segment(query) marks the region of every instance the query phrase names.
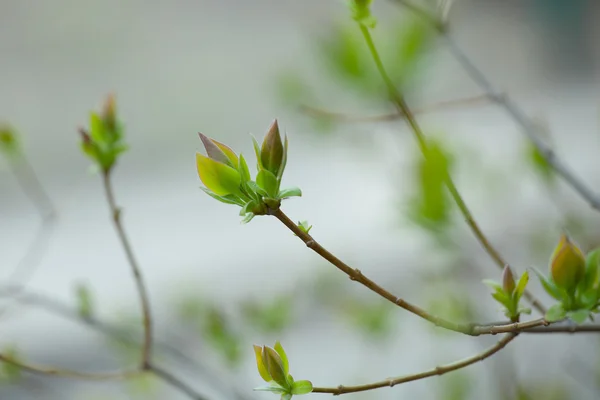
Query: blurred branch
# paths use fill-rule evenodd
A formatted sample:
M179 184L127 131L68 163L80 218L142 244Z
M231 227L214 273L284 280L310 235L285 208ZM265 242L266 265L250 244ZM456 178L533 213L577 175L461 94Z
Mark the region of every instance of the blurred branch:
M394 0L423 17L445 38L449 50L453 56L461 65L471 80L479 86L489 97L494 99L510 116L521 128L523 133L537 149L547 162L567 184L571 186L593 209L600 211L600 195L583 182L557 155L552 148L540 138L536 124L507 96L499 94L490 81L458 44L454 38L448 31L446 24L437 17L406 0Z
M370 52L378 70L388 90L392 101L402 115L404 115L417 140L424 157L428 158L429 150L427 142L422 130L416 120L411 110L403 97L396 88L393 82L387 73L374 43L368 28L363 25L359 24L360 29L364 37ZM446 174L444 179L446 186L465 219L468 225L484 249L499 268L503 269L507 263L496 249L492 245L479 227L455 185L450 175ZM525 291L524 295L539 312L545 314L545 308L529 291Z
M387 379L369 384L353 386L346 386L340 385L336 387L329 388L325 387L315 387L312 393L326 393L336 395L366 391L386 387L392 387L401 384L440 375L461 369L486 359L492 356L501 350L517 336L517 334L511 333L505 336L495 344L483 352L462 360L449 364L441 366L422 372L410 375Z
M33 238L27 247L25 252L9 276L7 280L17 287L25 286L27 282L31 279L39 266L48 246L49 240L55 228L57 219L57 214L56 209L53 203L24 152L20 151L15 158L9 159L10 168L16 180L24 194L28 197L32 204L36 208L41 220L39 225ZM0 315L4 315L10 306L6 306L0 310Z
M23 288L19 291L24 294L14 300L18 302L43 309L51 314L59 316L67 320L84 325L106 337L115 339L128 344L140 344L140 342L127 332L117 326L102 321L92 316L82 316L72 307L49 297L29 292ZM161 350L200 372L201 375L206 377L208 381L214 384L218 384L223 388L230 388L232 397L238 400L246 400L250 398L237 391L231 384L225 382L216 374L212 373L209 368L192 359L188 354L167 342L156 340L155 344L157 349ZM190 395L190 388L163 368L151 361L149 369L150 372L155 372L158 377L186 393ZM9 285L2 285L0 289L0 297L12 298L16 288ZM191 398L198 399L204 399L196 392Z
M404 118L404 114L399 112L370 116L358 116L335 112L306 105L300 105L300 111L310 116L331 119L341 122L378 122L393 121ZM412 111L416 114L421 114L439 111L445 109L484 104L491 100L488 95L481 95L461 99L445 101L437 103L421 108Z
M110 177L110 170L103 171L103 182L106 196L112 216L113 222L131 268L137 288L143 313L144 338L141 362L141 369L149 369L152 347L152 320L149 300L146 287L139 267L128 239L121 222L121 210L117 205L115 200Z

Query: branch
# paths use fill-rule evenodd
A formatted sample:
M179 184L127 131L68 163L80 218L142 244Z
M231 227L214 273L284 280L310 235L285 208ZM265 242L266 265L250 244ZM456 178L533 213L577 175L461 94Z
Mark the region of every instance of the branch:
M404 118L403 114L397 111L393 113L383 114L371 116L356 116L322 109L306 105L300 105L300 110L310 116L333 119L342 122L378 122L393 121ZM452 100L440 102L421 108L413 110L413 113L418 114L433 112L445 109L473 105L477 105L486 103L491 100L489 96L485 95L480 95L456 100Z
M407 375L395 378L387 379L369 384L353 386L345 386L341 385L333 388L321 387L315 387L312 392L315 393L326 393L336 395L366 391L386 387L392 387L396 385L440 375L461 369L483 360L492 356L501 350L518 335L514 333L509 333L494 345L483 352L470 357L447 365L439 366L429 370L411 375Z
M93 317L84 317L71 307L51 298L29 292L21 288L22 295L15 299L15 301L44 309L48 312L74 322L82 324L108 337L113 338L125 343L138 344L139 342L116 326L104 322ZM246 396L240 393L228 383L224 382L217 374L213 374L206 366L200 364L182 351L166 342L155 341L156 347L162 350L198 370L212 382L231 389L233 397L239 400L249 400ZM185 393L192 399L205 400L203 396L195 392L171 373L151 362L147 370L175 388ZM12 286L0 286L0 297L13 297L16 288ZM46 369L42 372L38 367L35 371L27 370L41 374L46 373ZM96 378L96 374L86 374L85 378ZM70 376L62 373L60 376Z
M21 369L32 373L69 378L89 380L104 380L127 379L139 375L142 371L138 370L140 369L119 372L97 373L89 373L77 371L57 369L53 367L37 366L23 363L9 356L0 354L0 362L2 362L13 365Z
M142 275L127 236L121 223L121 210L117 205L114 197L110 175L110 170L103 172L103 182L106 196L112 216L113 222L131 268L137 288L142 309L143 316L144 338L141 362L141 369L149 369L152 347L152 320L149 299Z
M388 89L392 101L401 113L406 116L407 121L416 138L421 151L426 159L428 156L428 145L425 137L411 110L405 100L396 88L393 82L387 73L368 29L364 25L359 25L376 66L382 78ZM499 268L503 269L507 263L496 249L492 245L477 224L449 174L445 175L445 183L452 197L463 215L468 225L484 249ZM524 295L540 313L545 314L545 308L529 291L525 291Z
M479 86L486 94L497 102L522 129L523 134L529 139L546 161L568 185L572 187L593 209L600 211L600 195L580 179L557 155L552 148L540 138L536 124L506 95L500 95L486 76L472 61L449 33L444 24L429 13L420 9L407 0L395 0L422 16L445 38L449 49L454 58L459 62L471 80Z

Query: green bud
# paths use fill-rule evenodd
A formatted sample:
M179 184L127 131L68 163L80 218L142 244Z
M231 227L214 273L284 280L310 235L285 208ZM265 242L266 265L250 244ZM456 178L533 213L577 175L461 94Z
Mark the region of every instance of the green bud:
M284 364L279 354L274 349L267 346L262 347L262 359L267 371L272 378L272 380L284 388L288 386L287 379L287 375L285 369Z
M284 157L284 148L279 129L277 120L274 120L269 129L263 141L260 153L262 167L272 173L276 177L278 176Z
M106 99L104 103L102 112L101 117L107 131L112 132L116 132L118 128L118 124L116 114L116 103L114 94L109 94Z
M224 196L232 194L235 195L241 195L240 187L241 181L241 176L237 170L228 165L205 156L199 153L196 153L196 162L198 174L201 180L207 188L217 195Z
M209 138L201 133L199 134L208 156L216 161L229 165L237 170L239 161L238 157L233 150L224 144L217 141L213 139Z
M574 290L578 283L584 277L585 271L585 257L582 251L564 234L563 234L550 259L550 273L555 285L568 291Z
M509 294L512 294L516 287L516 285L513 274L511 268L507 265L505 265L502 275L502 286L503 290Z

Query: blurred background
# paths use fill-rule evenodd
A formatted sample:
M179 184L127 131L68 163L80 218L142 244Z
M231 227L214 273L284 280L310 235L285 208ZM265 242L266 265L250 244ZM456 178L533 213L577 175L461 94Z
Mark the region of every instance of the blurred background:
M502 320L503 316L481 279L500 279L500 272L476 241L444 191L436 192L413 137L403 121L341 122L319 109L359 118L393 112L343 0L115 1L1 1L0 6L0 118L20 132L23 150L56 209L56 219L42 219L48 204L36 207L15 178L30 174L4 157L0 165L0 264L2 304L0 346L28 362L87 371L106 371L136 364L141 334L139 304L128 264L112 227L99 176L90 172L90 161L80 153L76 128L87 125L90 111L99 110L106 95L114 92L131 150L122 157L113 175L117 201L123 208L123 220L149 287L159 346L157 360L210 399L268 399L274 395L250 390L262 383L255 366L252 344L284 343L295 379L310 379L317 387L364 383L426 370L479 352L496 341L496 337L473 338L443 331L390 305L348 279L310 251L273 218L260 217L243 226L234 207L218 203L201 192L193 155L202 148L196 132L207 134L254 158L249 133L261 138L275 117L290 140L285 185L302 187L304 197L286 201L282 207L293 220L309 220L314 237L334 253L402 297L457 322ZM417 115L424 129L446 155L457 185L485 233L519 274L533 266L543 270L563 228L569 231L585 251L600 244L599 215L546 167L504 110L486 100L448 51L446 43L396 2L377 0L373 11L379 22L374 34L385 63L415 109L434 111ZM600 4L592 0L456 1L449 13L452 37L501 91L511 96L543 129L545 139L590 188L599 188L600 110L599 102ZM600 342L595 335L523 335L502 352L484 362L452 374L346 397L358 399L597 399L600 395ZM85 382L20 373L4 368L0 399L185 399L183 395L151 377L125 382ZM112 338L77 321L77 310L102 320L116 331ZM27 282L28 294L15 297L5 284ZM551 300L533 278L530 288L549 305ZM436 103L476 98L437 110ZM67 319L55 312L62 305L75 312Z

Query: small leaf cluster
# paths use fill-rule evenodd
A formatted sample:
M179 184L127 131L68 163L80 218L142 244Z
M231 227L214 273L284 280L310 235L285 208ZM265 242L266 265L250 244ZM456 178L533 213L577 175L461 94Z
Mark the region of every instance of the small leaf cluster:
M370 7L373 0L349 0L348 5L352 18L357 22L367 28L374 28L377 22L375 17L371 13Z
M313 389L312 383L307 380L294 381L293 377L289 373L289 362L286 354L280 343L276 342L274 348L266 346L261 347L256 345L254 347L258 371L263 380L269 385L256 388L253 390L268 391L281 395L281 400L287 400L291 399L293 395L301 395L310 393Z
M207 194L221 202L241 206L240 216L244 216L243 222L247 224L255 215L266 215L270 210L279 208L281 200L302 194L299 188L280 189L282 177L287 163L288 142L287 136L282 140L276 119L269 129L261 145L253 137L253 142L257 160L257 174L254 181L250 174L247 162L242 154L238 155L230 148L224 144L200 134L201 139L206 151L207 155L196 153L196 164L199 177L206 187L201 189Z
M126 151L129 147L123 142L124 132L124 127L117 117L116 110L116 102L114 96L110 95L106 99L101 113L90 113L89 130L84 129L80 129L81 141L80 145L82 150L89 158L93 160L98 168L105 174L109 172L117 161L119 155Z
M600 248L589 252L586 257L581 250L567 235L563 234L551 257L549 265L549 277L544 276L540 271L536 272L546 292L559 302L548 309L545 319L551 322L569 318L574 322L578 324L585 322L588 318L593 319L592 313L598 313L600 302Z
M503 306L506 317L512 320L516 320L521 313L530 314L531 310L527 308L520 307L519 303L527 285L529 280L529 275L527 271L524 272L516 282L512 270L507 264L503 270L501 284L492 280L486 280L483 282L493 289L492 297Z

